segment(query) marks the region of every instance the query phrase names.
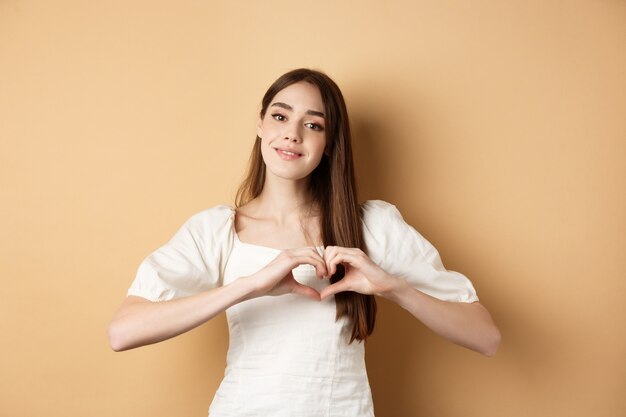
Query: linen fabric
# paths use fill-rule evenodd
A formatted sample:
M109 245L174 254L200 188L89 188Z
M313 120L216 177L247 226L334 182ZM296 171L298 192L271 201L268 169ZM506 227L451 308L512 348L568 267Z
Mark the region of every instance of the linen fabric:
M334 296L320 302L295 294L276 297L266 296L242 302L226 309L230 338L225 375L215 395L209 411L210 417L266 416L270 417L373 416L374 412L364 359L364 344L356 341L349 345L350 325L345 316L336 320L336 307ZM187 296L231 283L240 277L253 274L273 260L281 251L277 249L241 242L234 229L235 209L224 204L201 212L190 218L169 242L147 257L141 264L128 293L154 301L164 301ZM369 200L362 205L364 239L369 257L388 273L405 279L415 288L429 295L446 301L473 302L478 301L474 287L464 275L444 268L437 250L413 228L406 223L395 206L380 200ZM301 265L293 270L294 279L320 291L330 283L316 277L314 268L309 265Z

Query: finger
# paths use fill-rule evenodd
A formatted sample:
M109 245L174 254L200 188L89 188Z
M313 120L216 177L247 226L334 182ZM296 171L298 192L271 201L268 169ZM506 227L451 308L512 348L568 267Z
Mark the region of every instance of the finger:
M333 259L338 255L339 251L339 247L335 246L334 246L327 248L327 249L324 253L324 260L330 277L336 273L336 263L333 263Z
M348 251L337 251L335 255L327 262L327 267L331 274L334 275L337 269L337 265L342 264L346 264L358 268L361 260L359 256L355 253Z
M333 246L328 252L324 254L324 259L331 275L335 275L338 264L346 262L353 265L359 260L359 255L363 252L357 248L348 248L337 246ZM338 259L336 258L341 257Z
M300 265L309 265L314 267L316 272L316 276L321 279L328 275L326 264L323 259L317 248L311 247L306 247L289 250L283 252L289 260L291 264L290 266L292 269ZM315 295L315 299L319 300L319 293L313 289ZM312 295L311 293L304 295Z
M302 255L296 258L296 262L298 265L307 264L313 266L316 270L316 274L319 278L323 278L323 277L328 275L326 264L318 253L314 252L313 254L306 255Z
M326 265L321 258L317 258L312 256L303 256L296 258L296 260L294 268L300 265L310 265L314 267L316 271L316 275L321 278L327 275L327 269Z
M292 293L301 295L306 296L313 299L317 301L320 301L321 299L320 295L317 291L310 287L301 284L295 281L294 282L291 289Z
M330 296L334 295L340 292L347 291L351 291L350 285L347 281L341 280L336 283L330 285L321 291L320 296L321 300L323 300Z
M323 258L326 263L335 255L337 246L329 246L327 247L326 247L323 254Z
M300 248L283 250L278 256L287 259L295 259L304 256L308 257L309 256L316 257L322 260L322 257L316 248L310 247L304 247Z
M321 279L328 275L328 270L326 264L322 258L318 255L318 256L314 258L316 262L312 265L315 267L317 276Z

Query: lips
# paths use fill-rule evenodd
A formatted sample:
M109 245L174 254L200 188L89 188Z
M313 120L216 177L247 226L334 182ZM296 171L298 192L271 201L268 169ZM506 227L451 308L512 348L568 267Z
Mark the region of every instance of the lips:
M290 150L275 148L276 153L283 159L286 160L294 160L299 158L303 156L303 154Z

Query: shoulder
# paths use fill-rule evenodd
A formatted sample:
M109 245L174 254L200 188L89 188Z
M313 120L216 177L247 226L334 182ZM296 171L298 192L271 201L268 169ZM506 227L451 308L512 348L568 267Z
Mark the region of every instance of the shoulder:
M367 247L371 250L379 249L384 252L393 251L405 251L409 249L418 249L422 252L430 252L429 244L424 237L405 221L399 210L393 204L380 200L369 200L361 204L363 236Z
M235 211L234 207L225 204L221 204L203 210L199 212L194 214L189 220L200 221L225 221L230 218L234 216Z
M372 258L380 259L384 262L383 258L394 259L401 264L408 264L416 259L423 260L432 258L437 253L434 247L414 228L406 222L395 205L379 200L370 200L362 203L362 219L364 240Z
M381 200L367 200L361 204L361 209L362 221L366 227L375 227L378 225L384 226L388 222L396 220L402 220L402 216L396 206L388 202Z
M364 240L366 245L370 251L377 247L387 247L401 237L405 232L406 224L397 208L393 204L380 200L368 200L361 204L362 227Z
M193 215L185 222L184 227L193 232L215 234L219 234L222 232L229 232L232 227L235 215L235 210L232 206L221 204L201 211Z

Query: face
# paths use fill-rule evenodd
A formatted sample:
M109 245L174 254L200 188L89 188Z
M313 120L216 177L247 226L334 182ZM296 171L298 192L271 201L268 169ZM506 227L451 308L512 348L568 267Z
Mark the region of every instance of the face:
M283 89L273 98L263 118L259 120L257 127L257 135L262 139L261 150L263 158L267 168L267 175L272 175L283 179L298 180L305 178L317 167L324 153L326 142L324 106L318 87L306 82L298 82Z

